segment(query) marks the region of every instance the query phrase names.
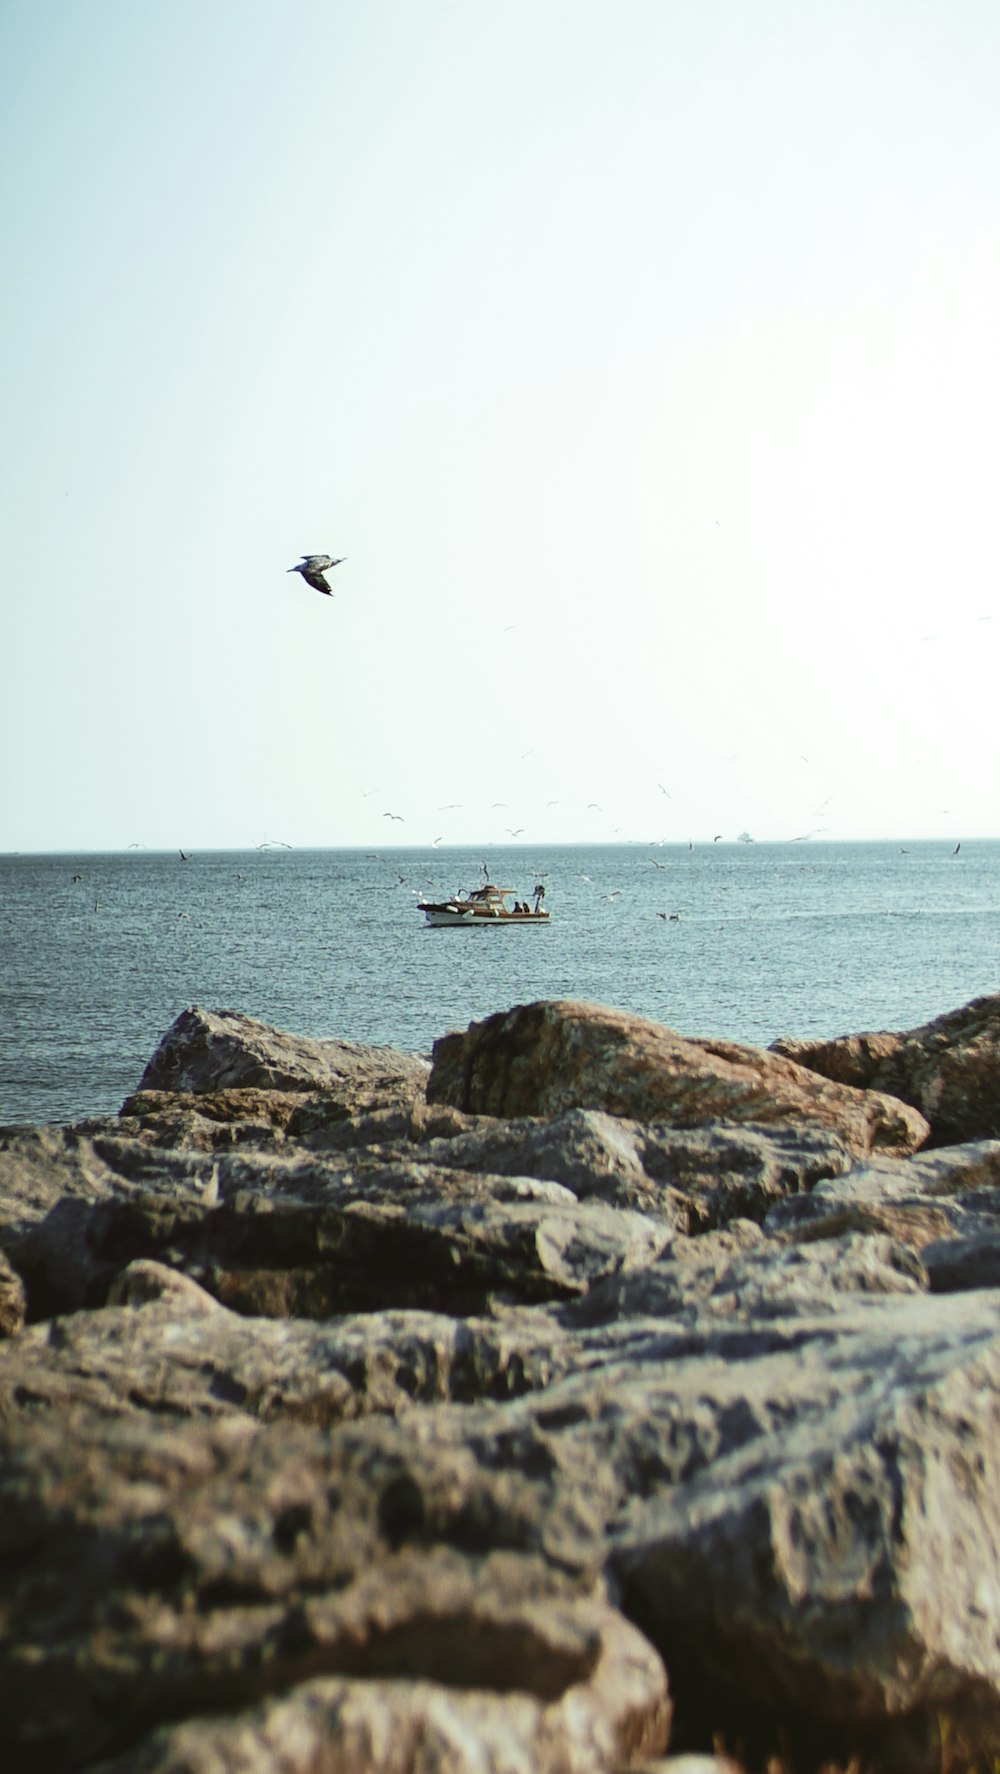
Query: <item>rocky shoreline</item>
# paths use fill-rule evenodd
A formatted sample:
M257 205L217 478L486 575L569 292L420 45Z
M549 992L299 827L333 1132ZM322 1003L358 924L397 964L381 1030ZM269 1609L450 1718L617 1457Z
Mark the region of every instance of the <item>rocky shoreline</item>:
M294 1037L232 1012L187 1011L168 1030L118 1117L0 1132L0 1709L8 1774L572 1774L672 1766L818 1767L831 1762L919 1774L993 1765L1000 1752L1000 995L980 998L920 1029L761 1049L687 1038L643 1019L576 1001L521 1005L437 1041L431 1062L388 1049Z

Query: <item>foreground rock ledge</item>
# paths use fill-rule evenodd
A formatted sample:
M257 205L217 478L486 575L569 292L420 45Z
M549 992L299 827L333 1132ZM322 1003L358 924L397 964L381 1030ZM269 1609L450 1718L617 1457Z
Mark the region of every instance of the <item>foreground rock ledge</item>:
M754 1770L784 1743L803 1774L836 1757L887 1774L954 1774L1000 1755L1000 1140L982 1135L1000 1000L982 1000L905 1037L850 1037L837 1080L781 1054L684 1037L623 1013L571 1002L520 1006L437 1043L433 1060L287 1034L231 1012L187 1011L166 1035L118 1119L0 1133L0 1688L5 1768L51 1774L509 1774L621 1774L663 1753L742 1744ZM857 1067L881 1064L906 1046L896 1096ZM948 1091L924 1087L947 1050Z

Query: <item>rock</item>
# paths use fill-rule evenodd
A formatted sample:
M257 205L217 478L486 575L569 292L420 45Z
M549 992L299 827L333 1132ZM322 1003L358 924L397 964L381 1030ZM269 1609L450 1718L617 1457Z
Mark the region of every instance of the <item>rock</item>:
M921 1255L932 1289L989 1284L971 1279L973 1273L992 1274L988 1258L986 1269L978 1269L972 1248L982 1240L985 1250L1000 1227L1000 1141L981 1141L962 1146L921 1152L905 1160L874 1159L840 1176L821 1180L809 1194L781 1199L770 1209L764 1222L767 1232L796 1241L840 1238L844 1233L887 1234ZM945 1247L955 1242L956 1251L948 1256ZM967 1253L960 1259L957 1246L961 1244Z
M929 1130L923 1118L910 1107L878 1093L835 1084L775 1054L729 1042L692 1041L646 1019L598 1006L568 1001L540 1001L493 1016L435 1042L426 1099L431 1103L445 1102L465 1111L500 1116L557 1115L573 1107L595 1109L632 1120L666 1122L675 1127L698 1127L717 1121L821 1127L835 1133L856 1157L874 1150L911 1151L923 1144Z
M969 1236L951 1236L928 1242L920 1252L931 1290L939 1294L981 1288L995 1289L1000 1286L1000 1223L995 1229L985 1232L980 1230Z
M823 1043L777 1041L772 1049L831 1079L842 1078L897 1097L919 1109L931 1126L934 1144L961 1143L1000 1136L1000 993L982 997L908 1032L851 1036Z
M170 1301L79 1315L0 1347L0 1556L22 1550L8 1583L8 1631L0 1647L0 1705L48 1770L118 1753L123 1770L199 1766L196 1755L228 1757L278 1716L287 1755L315 1700L311 1682L337 1680L330 1730L348 1699L339 1683L364 1677L366 1694L392 1710L383 1679L446 1683L480 1755L479 1654L495 1669L505 1639L454 1597L480 1596L485 1618L549 1619L550 1603L593 1635L580 1613L605 1566L625 1611L648 1641L629 1639L628 1667L645 1672L640 1719L663 1721L664 1688L650 1644L671 1672L680 1747L720 1730L730 1742L760 1713L792 1729L807 1718L836 1746L892 1745L891 1766L929 1768L929 1735L943 1717L989 1752L1000 1739L1000 1652L993 1626L1000 1585L1000 1293L943 1298L845 1293L836 1312L782 1311L779 1295L710 1290L678 1316L675 1298L623 1301L623 1316L586 1331L518 1307L495 1329L514 1355L547 1344L553 1368L536 1367L529 1389L453 1402L425 1359L426 1385L380 1415L378 1357L346 1378L348 1349L368 1336L404 1371L406 1347L434 1347L441 1329L404 1315L345 1326L262 1325ZM338 1386L354 1410L295 1417L296 1396L246 1387L246 1377L270 1344L298 1389ZM504 1680L550 1705L569 1689L544 1676L541 1629L517 1626L524 1662ZM232 1376L208 1420L184 1387L216 1388L202 1366L221 1333L214 1372ZM103 1338L103 1384L119 1398L103 1403L85 1352ZM767 1236L754 1227L745 1250L764 1255Z
M26 1294L23 1282L4 1255L0 1251L0 1338L13 1336L23 1327L26 1314Z
M598 1110L575 1108L548 1119L533 1118L497 1121L487 1117L464 1117L470 1127L425 1146L423 1157L438 1164L501 1174L518 1173L557 1181L581 1199L598 1198L614 1205L651 1211L684 1232L708 1230L742 1217L762 1218L772 1203L850 1168L851 1156L841 1138L820 1128L758 1127L720 1122L704 1128L678 1129L661 1122L646 1124L621 1119Z
M932 1125L935 1144L948 1144L1000 1136L1000 994L978 999L905 1035L879 1068L879 1076L906 1090L907 1099L917 1104Z
M597 1199L580 1202L557 1183L529 1177L497 1176L402 1159L386 1163L376 1147L324 1157L252 1147L205 1156L187 1151L166 1151L122 1134L54 1147L46 1137L34 1155L22 1141L15 1168L21 1204L14 1224L4 1225L0 1200L0 1243L24 1281L32 1320L103 1303L119 1269L143 1258L182 1269L223 1303L252 1315L326 1318L336 1313L404 1306L467 1313L484 1311L492 1295L534 1301L575 1297L600 1276L653 1259L670 1235L670 1222L654 1215L616 1209ZM38 1167L36 1211L26 1211L33 1157ZM0 1152L0 1188L5 1178L5 1155Z
M1000 1654L995 1629L1000 1591L1000 1560L988 1521L1000 1454L1000 1294L993 1292L944 1301L895 1299L841 1313L823 1355L805 1326L788 1369L776 1343L741 1362L733 1347L726 1373L689 1369L698 1388L681 1420L701 1419L703 1448L710 1417L721 1432L729 1398L729 1427L708 1466L692 1462L682 1483L630 1504L616 1523L613 1563L626 1609L664 1654L675 1694L697 1700L714 1686L715 1729L731 1727L732 1714L718 1702L720 1692L741 1693L743 1725L763 1705L792 1728L806 1719L832 1743L852 1742L856 1754L877 1737L888 1766L935 1766L940 1723L992 1755L1000 1741ZM748 1411L758 1428L748 1433L736 1427Z
M634 1770L634 1774L744 1774L742 1766L724 1753L712 1754L687 1753L683 1755L659 1757L652 1761L646 1762Z
M521 1309L498 1320L461 1320L442 1314L402 1311L344 1317L327 1326L300 1319L250 1319L223 1309L181 1275L147 1264L129 1266L111 1292L137 1303L72 1314L29 1328L0 1348L0 1420L13 1421L19 1413L88 1411L111 1416L145 1415L178 1424L239 1415L267 1422L283 1420L329 1427L362 1417L402 1415L417 1405L498 1401L545 1385L589 1360L586 1338L561 1328L549 1314ZM161 1292L155 1297L147 1282L152 1269L160 1272ZM133 1286L137 1272L145 1272L139 1291Z
M26 1415L4 1428L0 1480L0 1547L22 1554L6 1594L0 1670L6 1769L64 1774L99 1761L121 1774L280 1767L293 1774L333 1765L348 1771L447 1769L452 1774L512 1766L590 1773L660 1751L666 1743L670 1708L663 1666L648 1642L611 1607L591 1577L567 1575L538 1555L433 1544L400 1536L409 1482L378 1461L375 1441L364 1464L348 1462L315 1430L230 1419L185 1428L99 1417L82 1410L68 1439L55 1416Z
M762 1217L773 1202L850 1168L853 1159L842 1140L824 1130L717 1123L704 1128L676 1129L662 1123L642 1124L588 1109L573 1109L549 1119L530 1117L502 1120L434 1106L402 1117L392 1111L354 1118L303 1142L308 1149L329 1158L350 1153L366 1165L379 1161L386 1173L397 1163L463 1170L479 1175L524 1176L555 1182L581 1200L598 1199L613 1205L652 1213L683 1231L707 1230L741 1217Z
M922 1118L861 1081L865 1067L894 1063L908 1037L858 1037L835 1082L774 1053L682 1037L633 1017L573 1004L523 1006L437 1045L428 1101L423 1061L283 1036L244 1019L194 1013L166 1074L143 1083L120 1116L67 1128L0 1130L0 1247L11 1265L13 1310L0 1349L0 1679L5 1768L71 1774L315 1774L322 1768L468 1774L645 1768L725 1765L722 1743L758 1769L779 1752L803 1774L854 1757L906 1774L940 1774L944 1745L988 1766L1000 1745L1000 1138L918 1148Z
M677 1238L654 1263L628 1275L620 1275L596 1284L579 1304L565 1314L566 1322L589 1325L648 1316L675 1318L689 1324L699 1324L704 1306L728 1312L733 1322L747 1318L835 1313L843 1307L845 1294L910 1294L928 1290L928 1269L905 1244L884 1236L865 1236L856 1232L826 1242L777 1249L753 1223L746 1229L756 1235L736 1242L731 1233L694 1239Z
M141 1076L138 1092L196 1093L215 1096L235 1090L274 1091L318 1095L347 1114L365 1108L410 1102L423 1092L428 1072L426 1060L394 1050L338 1040L315 1040L271 1029L267 1025L233 1011L212 1012L193 1007L183 1012L168 1030Z
M184 1150L155 1151L140 1140L121 1137L116 1120L0 1134L0 1247L20 1276L26 1291L28 1317L35 1319L78 1306L101 1304L114 1273L132 1256L160 1256L172 1215L200 1221L217 1199L215 1166L198 1153ZM155 1214L161 1230L156 1248L130 1249L126 1257L104 1255L95 1239L102 1224L101 1211L113 1218L137 1202L145 1202L147 1214Z
M340 1774L505 1774L513 1767L539 1774L625 1774L668 1736L670 1708L662 1666L640 1634L609 1610L531 1605L519 1612L505 1607L493 1572L486 1570L480 1595L467 1598L464 1611L436 1615L433 1577L422 1576L421 1613L383 1650L377 1642L383 1620L370 1637L372 1674L354 1652L355 1678L317 1677L229 1718L160 1726L134 1751L103 1765L104 1774L267 1774L309 1774L332 1767ZM455 1672L446 1679L421 1678L423 1665L445 1668Z
M883 1062L893 1054L903 1038L900 1034L887 1032L847 1036L819 1041L804 1039L780 1038L771 1043L768 1050L840 1083L860 1089L880 1088L875 1082Z
M282 1144L290 1123L300 1110L304 1100L301 1091L249 1088L175 1092L160 1090L139 1090L126 1098L119 1115L120 1131L156 1146L209 1152L240 1147ZM333 1105L329 1119L339 1121L344 1117L338 1105Z
M221 1308L215 1299L188 1276L164 1264L148 1259L137 1259L129 1264L116 1276L107 1293L107 1304L136 1306L163 1301L186 1310L201 1314L218 1312Z

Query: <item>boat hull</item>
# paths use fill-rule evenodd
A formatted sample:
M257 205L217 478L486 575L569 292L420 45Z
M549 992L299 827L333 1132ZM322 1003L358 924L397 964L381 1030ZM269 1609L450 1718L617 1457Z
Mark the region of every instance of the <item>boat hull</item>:
M478 910L463 904L451 906L421 906L427 925L432 927L469 928L498 928L513 925L548 925L550 917L549 912L507 912Z

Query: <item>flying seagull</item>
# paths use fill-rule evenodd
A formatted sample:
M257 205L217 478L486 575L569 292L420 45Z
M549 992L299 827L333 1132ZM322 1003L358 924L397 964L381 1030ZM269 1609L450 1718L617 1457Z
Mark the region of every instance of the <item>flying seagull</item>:
M300 562L287 571L300 573L305 582L322 594L332 596L332 592L324 574L343 561L346 557L333 558L326 554L302 556Z

